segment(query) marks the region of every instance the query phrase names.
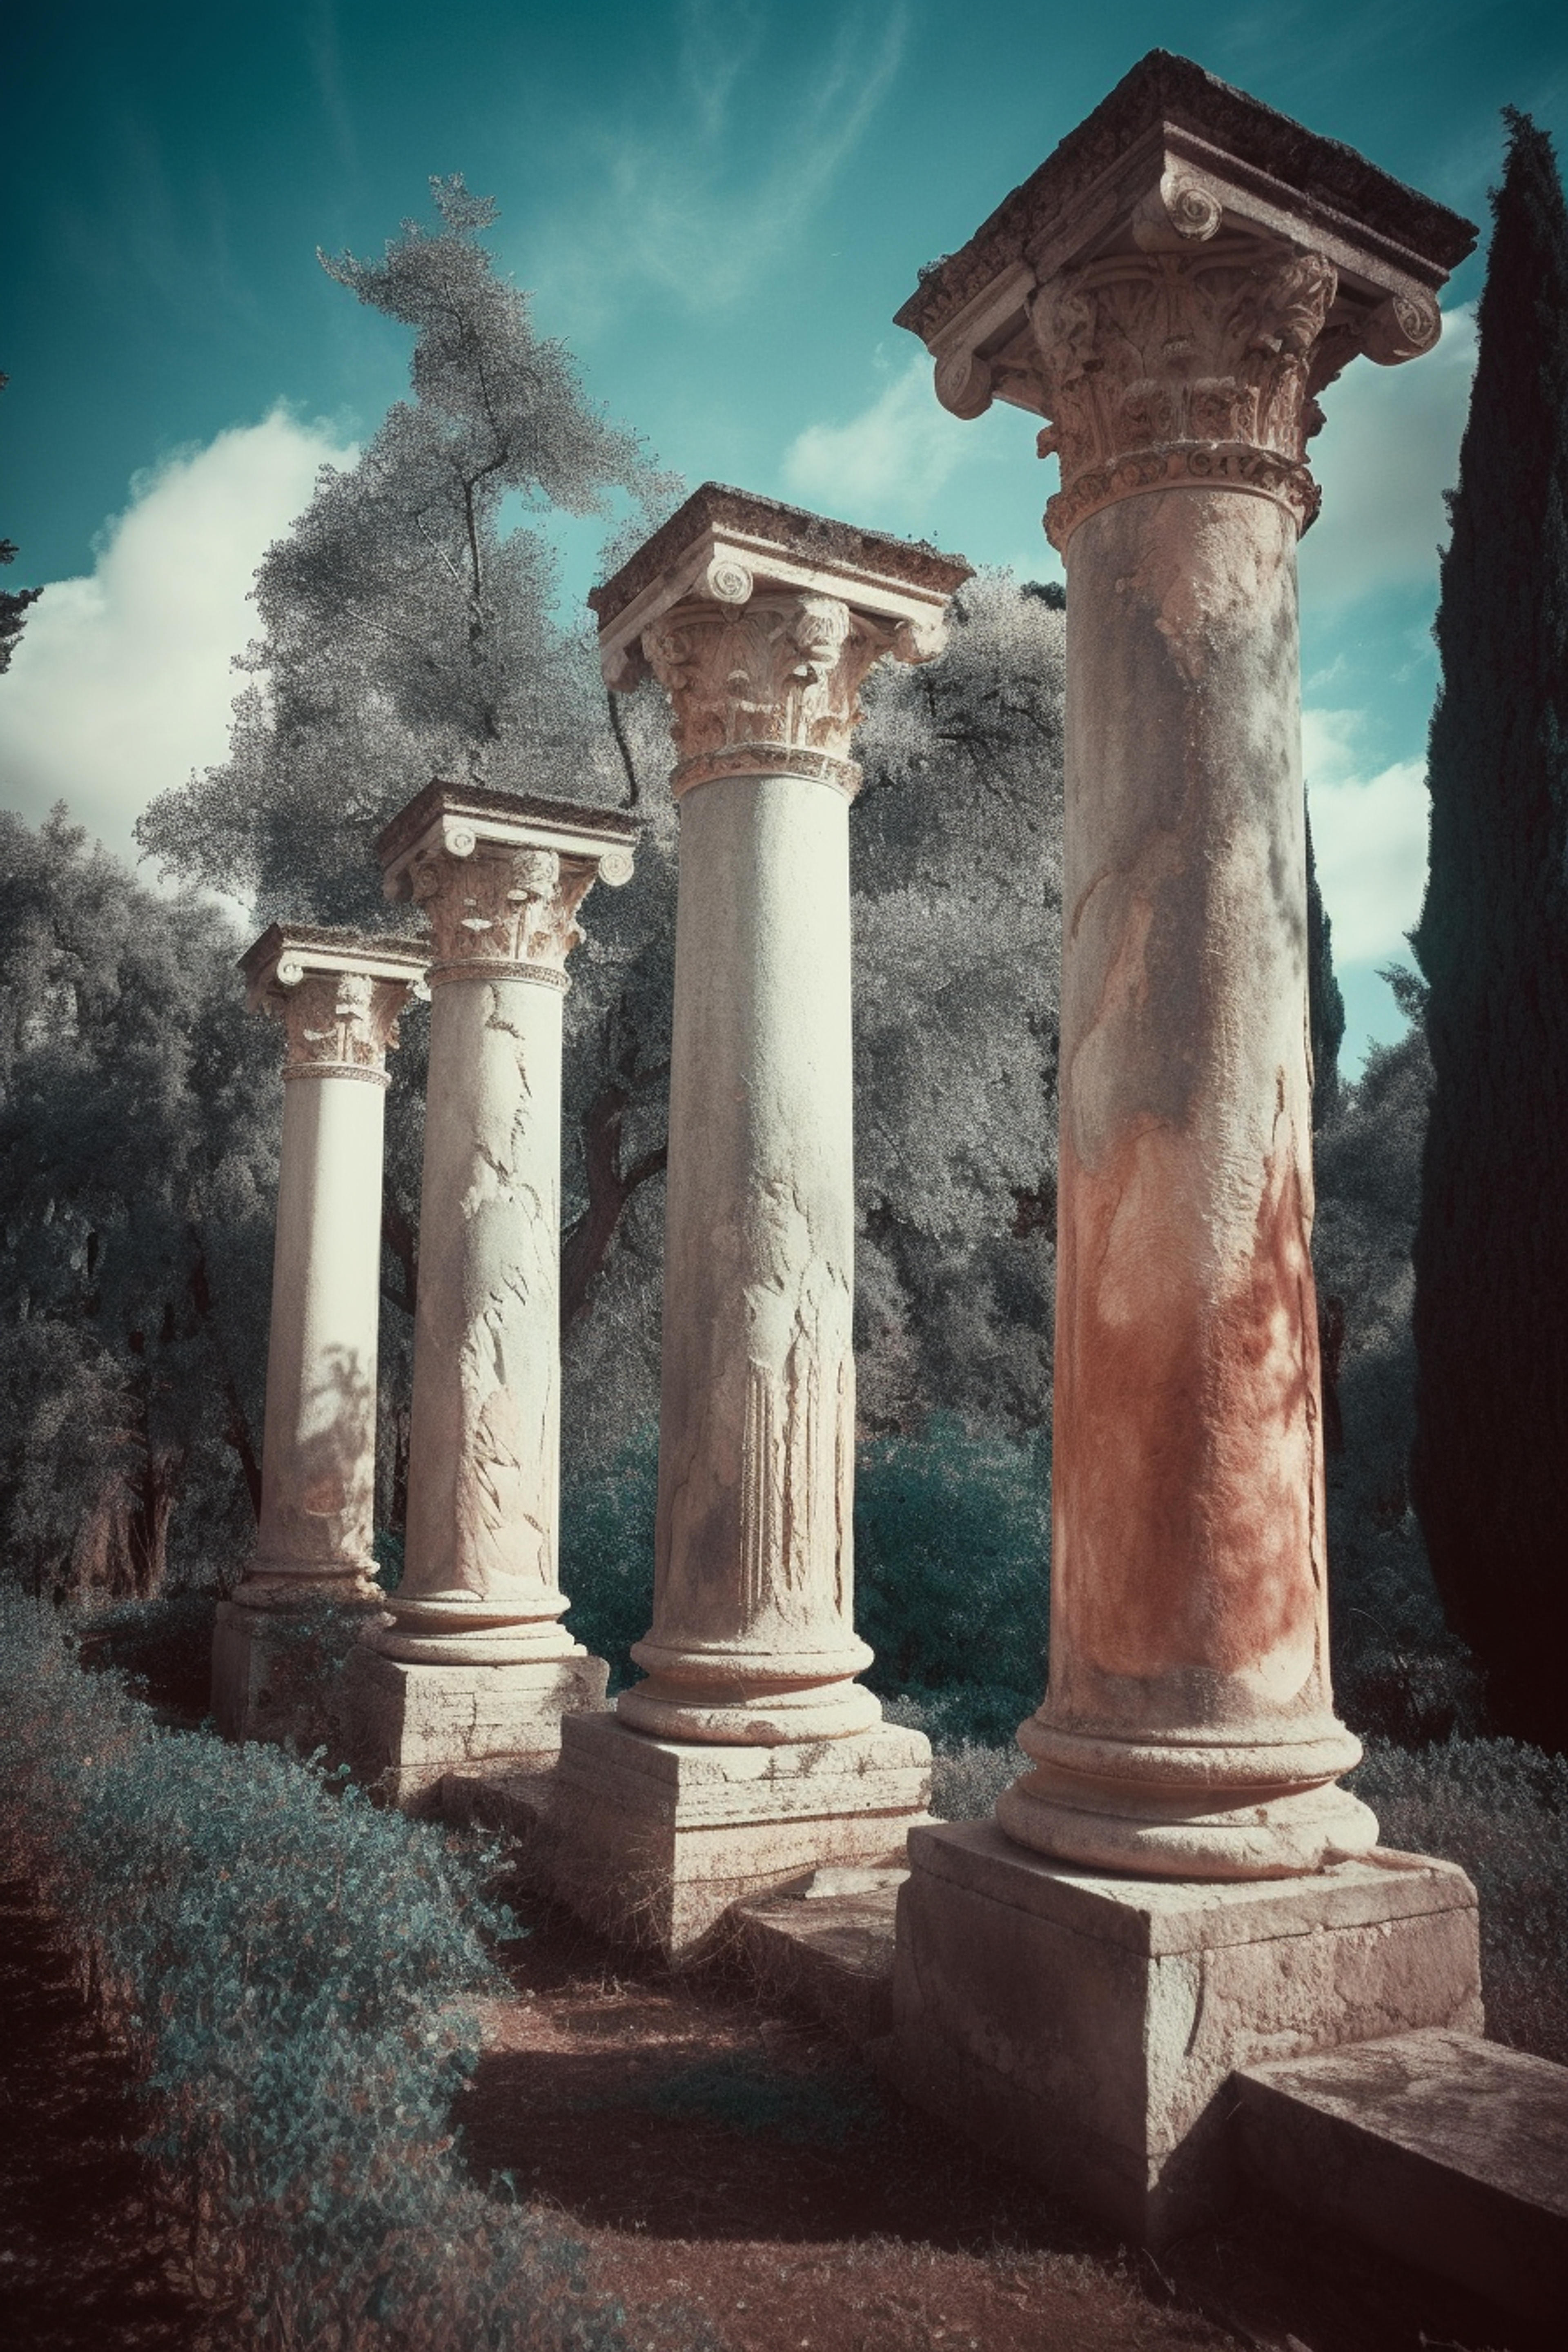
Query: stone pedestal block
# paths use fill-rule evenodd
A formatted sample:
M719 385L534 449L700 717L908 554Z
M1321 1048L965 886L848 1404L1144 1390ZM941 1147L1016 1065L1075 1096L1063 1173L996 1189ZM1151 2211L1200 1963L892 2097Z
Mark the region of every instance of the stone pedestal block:
M605 1707L606 1663L580 1650L575 1655L531 1663L411 1664L387 1656L362 1643L350 1659L348 1671L350 1750L358 1775L379 1794L408 1811L435 1811L440 1781L453 1770L506 1773L547 1769L560 1750L563 1718Z
M367 1626L385 1620L380 1594L369 1597L264 1607L221 1601L215 1615L210 1707L221 1733L231 1740L265 1740L309 1753L322 1745L336 1758L348 1745L344 1666L349 1647Z
M560 1765L552 1784L542 1869L556 1897L601 1931L679 1957L699 1945L732 1904L805 1880L823 1864L900 1864L910 1827L930 1820L931 1754L924 1735L886 1725L836 1739L761 1746L674 1741L637 1732L611 1716L575 1716L563 1722Z
M901 2093L1102 2216L1134 2242L1157 2248L1222 2210L1235 2188L1232 2074L1240 2067L1434 2025L1477 2032L1481 2025L1476 1893L1463 1872L1446 1863L1383 1852L1292 1881L1214 1882L1124 1879L1067 1867L1021 1851L988 1822L920 1828L910 1839L910 1877L900 1893L892 2041L886 2061Z

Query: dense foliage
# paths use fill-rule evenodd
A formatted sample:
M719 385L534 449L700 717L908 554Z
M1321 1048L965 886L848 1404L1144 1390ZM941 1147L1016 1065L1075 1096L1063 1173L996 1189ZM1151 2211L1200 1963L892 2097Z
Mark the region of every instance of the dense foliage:
M1413 1493L1436 1573L1454 1620L1486 1665L1493 1704L1507 1727L1553 1747L1568 1747L1568 1695L1543 1629L1562 1604L1568 1488L1568 1224L1558 1174L1568 1122L1568 215L1549 139L1526 118L1514 115L1479 320L1479 352L1436 625L1443 677L1430 741L1431 842L1428 891L1413 942L1430 989L1425 1021L1435 1077L1415 1250L1417 1393Z
M966 1428L955 1414L935 1414L912 1432L868 1438L858 1450L854 1530L857 1626L878 1654L867 1681L886 1698L910 1700L921 1727L984 1741L1005 1738L1038 1703L1044 1687L1049 1563L1048 1442L1042 1432L1021 1441L996 1429ZM571 1482L563 1497L562 1577L574 1601L568 1622L577 1638L610 1663L613 1688L630 1679L629 1649L648 1632L658 1470L658 1423L650 1421L612 1457Z
M581 2292L574 2252L545 2221L473 2188L453 2158L449 2111L479 2053L471 1996L503 1987L489 1948L512 1924L486 1896L484 1854L434 1826L412 1822L271 1749L162 1729L114 1676L83 1675L48 1608L0 1592L0 1772L10 1864L29 1865L88 1954L106 2010L144 2060L156 2122L153 2147L192 2214L194 2282L261 2352L309 2344L355 2352L437 2344L605 2352L622 2340L614 2318Z
M1410 1022L1398 1043L1372 1050L1359 1081L1342 1088L1317 1139L1318 1206L1313 1247L1322 1337L1333 1672L1339 1702L1355 1727L1408 1740L1439 1738L1479 1720L1479 1696L1469 1655L1447 1625L1409 1494L1408 1462L1415 1421L1415 1358L1411 1328L1411 1244L1420 1197L1420 1167L1431 1074L1420 1013L1425 992L1414 974L1396 967L1388 973Z
M1344 1002L1333 966L1331 921L1324 905L1317 873L1310 814L1306 827L1307 946L1309 996L1309 1034L1312 1066L1313 1128L1321 1128L1337 1105L1340 1084L1339 1057L1346 1025Z
M0 812L0 1553L5 1573L41 1591L153 1592L174 1563L206 1580L242 1554L253 1525L270 1271L277 1118L277 1035L245 1012L227 922L208 906L153 896L58 812L37 832Z

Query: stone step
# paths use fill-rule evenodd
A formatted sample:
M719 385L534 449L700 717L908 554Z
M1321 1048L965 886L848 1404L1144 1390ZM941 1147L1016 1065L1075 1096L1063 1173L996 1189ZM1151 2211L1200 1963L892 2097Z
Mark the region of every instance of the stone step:
M1244 2165L1267 2189L1402 2259L1482 2294L1505 2309L1535 2321L1568 2323L1568 2069L1461 2032L1428 2029L1240 2069L1232 2079L1239 2102L1237 2126Z
M902 1870L820 1869L804 1889L739 1904L729 1916L741 1955L764 1994L787 2007L805 2010L859 2044L890 2032L897 1889L908 1874Z

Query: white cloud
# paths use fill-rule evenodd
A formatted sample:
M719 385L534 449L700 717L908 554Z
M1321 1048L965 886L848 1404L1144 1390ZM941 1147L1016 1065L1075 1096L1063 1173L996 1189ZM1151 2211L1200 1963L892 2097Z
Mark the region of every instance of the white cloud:
M134 857L133 821L154 793L225 756L237 680L229 665L255 632L256 615L247 600L261 556L308 503L318 467L353 456L323 425L304 425L279 408L258 425L228 429L205 448L181 453L132 483L132 504L105 529L91 577L53 582L32 611L0 693L0 800L37 822L58 799L111 848Z
M1379 590L1436 579L1438 547L1448 536L1442 492L1454 486L1476 355L1474 311L1467 305L1445 314L1443 334L1436 349L1421 359L1386 369L1360 359L1321 397L1328 422L1308 453L1324 490L1321 518L1302 541L1300 561L1303 592L1322 603L1347 602Z
M922 351L859 414L840 424L813 424L798 435L784 454L784 478L791 492L832 512L853 513L872 523L915 511L928 513L931 497L947 479L960 461L975 456L973 429L941 407L931 391L930 360Z
M1340 966L1408 959L1405 935L1419 916L1426 878L1429 804L1423 761L1408 760L1394 763L1367 779L1355 773L1356 713L1342 709L1303 712L1303 748L1318 878L1331 925L1333 956Z

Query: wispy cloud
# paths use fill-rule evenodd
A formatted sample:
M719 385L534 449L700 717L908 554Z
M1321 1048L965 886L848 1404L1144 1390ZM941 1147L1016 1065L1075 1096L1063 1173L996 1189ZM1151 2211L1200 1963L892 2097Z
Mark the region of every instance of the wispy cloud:
M1358 359L1322 396L1328 422L1309 453L1323 488L1322 517L1302 541L1300 562L1303 591L1322 603L1346 603L1386 588L1436 580L1438 549L1448 534L1442 493L1455 483L1476 355L1474 310L1467 305L1445 315L1443 334L1434 352L1390 369Z
M237 682L229 664L253 634L256 615L247 600L260 556L308 502L319 466L353 457L323 425L301 424L279 408L258 425L227 430L205 447L179 454L132 484L132 503L105 530L91 576L52 583L29 617L0 698L0 797L36 822L59 799L111 847L134 856L132 826L152 794L224 756Z
M784 458L784 480L792 493L830 510L854 514L871 522L900 522L929 512L931 499L962 461L976 455L973 431L941 407L931 392L930 362L922 351L858 414L840 423L816 423L805 427L790 445Z
M602 317L632 280L700 311L734 302L798 239L856 147L897 74L908 34L908 7L851 5L802 35L802 19L751 0L685 0L672 91L640 90L637 117L603 123L588 136L597 190L540 231L539 251L549 257L531 277L557 316L566 315L581 333L595 308Z
M321 110L331 129L339 163L350 177L357 176L359 163L358 145L344 70L339 19L335 0L317 0L305 33L311 74Z
M1369 776L1358 772L1357 739L1363 721L1356 711L1310 709L1302 712L1303 751L1319 882L1332 927L1332 949L1337 964L1379 963L1408 955L1404 936L1419 916L1426 878L1429 804L1423 761L1399 761Z

